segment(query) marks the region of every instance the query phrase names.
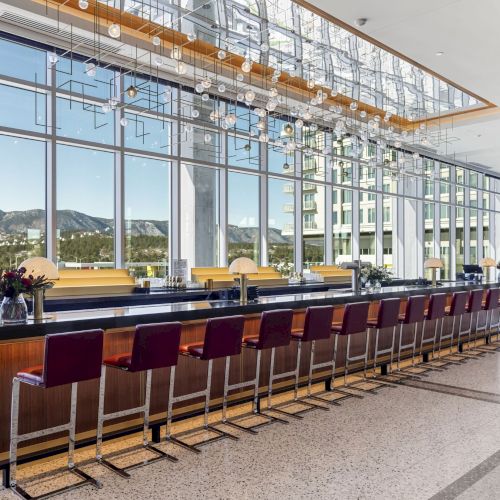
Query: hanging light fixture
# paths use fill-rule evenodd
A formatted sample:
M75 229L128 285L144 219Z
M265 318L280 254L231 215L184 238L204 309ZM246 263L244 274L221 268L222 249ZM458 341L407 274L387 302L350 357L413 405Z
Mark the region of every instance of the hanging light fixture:
M108 33L111 38L115 38L115 39L119 38L121 34L121 29L119 24L113 23L108 28Z
M293 136L294 132L294 130L293 126L289 123L285 124L287 125L284 125L281 135L281 136L285 137L289 137Z
M88 8L89 4L90 3L86 0L79 0L78 4L80 9L85 10Z
M130 85L126 90L127 95L131 98L135 98L137 96L138 92L137 88L133 85Z

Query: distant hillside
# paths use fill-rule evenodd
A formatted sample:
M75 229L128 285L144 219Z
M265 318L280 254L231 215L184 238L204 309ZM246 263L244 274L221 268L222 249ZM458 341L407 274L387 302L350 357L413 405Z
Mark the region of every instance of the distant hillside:
M57 212L58 220L58 228L62 231L85 232L93 232L98 231L102 233L113 230L113 221L109 219L96 217L72 210L62 210ZM25 233L27 229L42 229L44 225L44 211L40 210L0 212L0 234ZM165 236L168 231L168 222L152 220L131 220L131 236ZM228 238L230 243L252 243L258 235L258 228L252 227L244 228L228 225ZM269 228L269 242L276 244L292 244L293 238L289 236L283 236L279 229Z

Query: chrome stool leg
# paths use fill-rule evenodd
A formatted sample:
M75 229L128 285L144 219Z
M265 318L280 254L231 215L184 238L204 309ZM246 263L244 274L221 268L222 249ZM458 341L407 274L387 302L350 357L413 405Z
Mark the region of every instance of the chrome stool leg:
M275 350L274 346L271 350L271 361L268 391L268 402L267 411L275 412L292 417L292 418L301 419L303 418L302 414L315 409L327 409L319 405L308 402L298 398L298 393L299 377L301 354L302 344L302 340L296 340L297 344L296 365L295 370L278 374L274 373ZM294 396L293 401L286 401L275 406L272 403L272 388L274 381L291 376L294 376ZM304 406L305 408L295 411L286 411L285 407L297 404Z
M288 425L288 421L260 412L259 407L259 391L260 373L261 353L261 349L256 349L256 367L255 378L247 382L243 382L238 384L229 385L229 362L227 357L226 364L226 369L223 402L223 410L222 423L251 434L257 434L256 429L274 422L279 422ZM252 404L252 409L250 413L246 413L230 419L227 418L227 393L231 390L247 387L253 386L254 390L254 394ZM241 422L247 419L259 417L266 421L248 426L242 425Z
M339 406L338 401L348 398L353 397L361 398L362 396L338 389L334 387L336 364L336 358L338 343L338 335L334 335L334 347L331 361L319 363L314 363L315 345L315 341L312 341L308 384L307 399L311 399L337 406ZM327 382L328 390L322 391L318 393L312 393L312 375L314 370L327 367L331 368L331 374L330 378ZM328 395L333 395L337 396L338 393L341 396L331 399L324 396Z
M149 443L149 426L150 410L152 375L152 370L146 370L146 376L144 398L144 404L141 406L106 414L104 412L105 390L106 375L107 367L103 364L101 374L99 394L98 417L96 452L96 458L97 462L124 478L129 479L130 475L128 471L157 461L163 459L167 459L173 462L178 462L177 458L162 451ZM119 467L103 456L102 448L103 438L104 423L109 420L113 420L122 417L132 415L137 413L143 413L143 421L142 444L144 449L157 455L153 458L134 463L124 467Z
M367 376L369 343L370 339L370 328L367 327L365 341L366 341L364 354L352 357L350 355L350 335L348 336L346 354L346 358L344 374L344 386L347 388L351 388L366 393L377 394L376 390L381 387L386 387L387 384L370 380ZM349 361L358 361L363 360L363 377L352 383L347 384L348 366ZM378 336L378 329L377 331L377 338ZM364 385L366 387L360 387Z
M174 396L174 384L175 370L171 371L170 380L169 399L167 413L167 426L166 441L172 443L196 453L202 452L198 447L226 438L239 441L238 437L223 431L209 424L209 412L213 364L213 360L209 358L207 369L207 384L205 390L179 396ZM172 412L173 404L191 399L200 397L205 397L204 410L204 421L203 426L185 431L175 435L171 434ZM202 430L216 433L215 437L191 444L187 442L182 438L189 435L194 435ZM225 378L229 367L228 357L226 357L225 372Z
M78 383L71 383L71 395L70 418L69 423L46 429L35 431L20 435L18 431L20 384L19 378L13 378L12 394L10 448L9 457L9 485L13 492L25 499L33 499L46 498L61 493L65 493L81 487L85 485L91 485L97 488L102 488L101 483L77 467L75 466L74 455L76 431L77 399L77 395ZM65 431L68 431L69 439L67 465L68 471L81 479L81 481L38 496L34 497L18 484L17 479L17 450L19 443L25 441Z

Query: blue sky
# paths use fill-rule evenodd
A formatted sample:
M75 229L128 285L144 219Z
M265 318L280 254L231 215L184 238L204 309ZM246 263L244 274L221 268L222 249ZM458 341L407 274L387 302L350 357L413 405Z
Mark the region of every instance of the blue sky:
M98 217L113 218L114 202L114 161L112 153L60 145L57 149L58 174L57 193L57 209L70 209ZM0 165L0 183L2 190L0 201L0 210L7 211L34 209L45 209L45 142L36 141L0 135L0 147L2 154ZM169 213L169 195L168 162L129 156L125 160L126 185L125 190L125 218L165 220ZM231 172L229 176L228 215L230 224L241 225L258 225L259 180L257 176ZM293 217L283 213L283 204L293 202L293 196L282 193L285 181L271 179L269 185L269 218L271 227L279 227L286 222L293 222Z

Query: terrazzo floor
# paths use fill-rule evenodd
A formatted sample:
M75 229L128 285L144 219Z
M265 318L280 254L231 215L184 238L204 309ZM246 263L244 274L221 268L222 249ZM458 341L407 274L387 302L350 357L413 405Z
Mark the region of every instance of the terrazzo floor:
M403 499L500 499L500 351L438 372L434 371L421 378L422 383L420 388L401 385L381 389L377 395L366 394L363 399L350 398L327 411L316 410L306 413L303 420L288 419L290 425L274 424L260 429L257 435L250 435L230 428L226 430L239 436L240 441L224 440L205 446L199 455L169 444L160 447L179 458L179 462L162 461L132 470L130 480L120 478L104 467L89 462L81 468L100 480L104 486L99 490L87 486L56 497L68 499L237 499ZM48 476L36 483L33 491L40 492L37 488L61 486L63 479L48 472ZM94 449L78 451L78 459L91 458ZM47 464L37 465L37 472L51 469L57 462L53 461ZM442 392L425 389L427 382L439 384ZM9 490L0 490L0 499L15 498ZM499 396L498 401L490 396L482 400L482 393L493 393ZM22 467L22 475L31 474L32 468ZM108 445L109 449L128 444L123 442ZM458 388L470 389L462 393ZM477 391L472 398L470 390Z

